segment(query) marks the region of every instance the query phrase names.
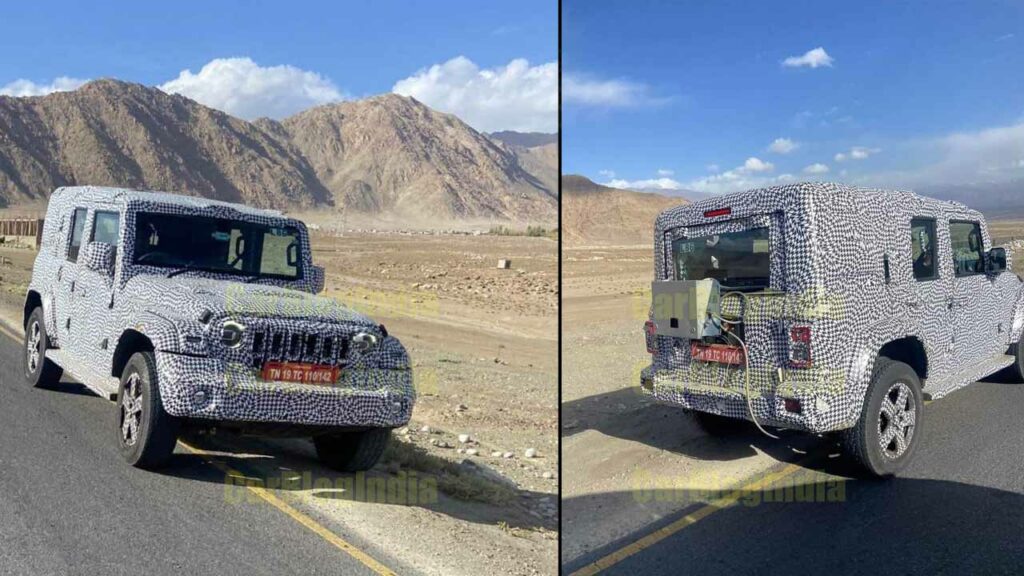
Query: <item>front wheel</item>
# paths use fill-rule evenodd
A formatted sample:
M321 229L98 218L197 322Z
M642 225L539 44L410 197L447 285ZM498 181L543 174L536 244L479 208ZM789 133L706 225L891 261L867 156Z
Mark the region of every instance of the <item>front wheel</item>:
M866 472L876 476L892 476L901 470L910 462L920 441L922 430L923 398L919 377L909 365L884 357L879 357L874 368L861 415L856 425L843 433L843 444L846 451Z
M314 437L313 441L319 458L322 463L330 468L344 472L355 472L369 470L378 462L385 450L391 434L390 429L382 428L375 428L370 430L355 432L342 432Z
M178 421L163 409L157 378L156 362L153 352L146 351L133 354L122 373L118 396L118 442L121 455L132 466L147 469L156 469L167 463L177 442Z
M31 314L25 328L24 367L27 381L34 387L44 387L56 384L60 381L63 371L61 367L45 357L46 350L50 347L43 317L43 311L42 307L36 307Z
M1012 353L1015 358L1015 362L1010 366L1017 381L1024 381L1024 336L1019 341L1011 346Z

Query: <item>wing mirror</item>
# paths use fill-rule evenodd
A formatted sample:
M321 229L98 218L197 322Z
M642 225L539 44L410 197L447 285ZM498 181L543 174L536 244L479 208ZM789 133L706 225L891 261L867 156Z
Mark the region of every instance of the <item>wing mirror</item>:
M993 247L986 255L985 265L987 274L995 275L1007 270L1007 255L1004 247Z
M310 265L305 272L308 284L312 293L317 294L322 293L325 287L325 271L322 266Z
M80 258L86 269L96 272L106 276L112 276L116 252L116 247L112 244L101 242L89 242L81 249Z

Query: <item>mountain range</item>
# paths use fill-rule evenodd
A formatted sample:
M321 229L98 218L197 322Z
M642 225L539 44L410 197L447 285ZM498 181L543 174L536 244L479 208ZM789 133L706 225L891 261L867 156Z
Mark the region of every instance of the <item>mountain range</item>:
M489 136L472 128L453 115L439 112L412 98L391 94L315 107L279 121L262 118L249 123L186 98L139 84L106 79L91 82L75 90L34 97L0 97L0 206L42 202L58 186L87 184L169 191L280 209L324 209L422 222L484 220L553 223L557 218L558 136L505 132Z
M567 245L602 245L649 244L653 241L653 225L656 217L662 210L690 202L686 199L608 187L597 184L581 175L565 175L561 177L562 189L561 195L562 207L561 229L563 242Z

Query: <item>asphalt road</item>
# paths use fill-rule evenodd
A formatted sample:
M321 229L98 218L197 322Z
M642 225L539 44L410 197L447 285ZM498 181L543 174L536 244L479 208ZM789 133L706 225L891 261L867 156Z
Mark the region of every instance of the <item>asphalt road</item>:
M116 450L115 405L92 394L78 383L63 383L56 389L30 389L21 375L21 345L0 332L0 570L0 574L37 575L104 575L263 574L278 576L290 574L374 574L371 569L291 517L257 498L247 499L229 496L224 484L225 474L200 455L191 454L179 444L169 469L158 473L134 469L125 464ZM357 541L329 519L315 518L318 523L396 572L409 572L368 543Z
M770 472L782 475L770 485L744 493L735 505L714 510L695 503L629 537L582 557L569 560L563 568L566 573L592 568L595 561L618 551L633 552L601 573L614 574L816 574L1019 574L1024 566L1024 384L995 380L974 384L925 407L925 436L913 463L897 478L886 481L858 479L847 461L827 441L819 441L799 464L781 463ZM587 495L590 499L622 502L623 494ZM671 535L658 540L657 529L668 527ZM565 502L564 510L583 503Z

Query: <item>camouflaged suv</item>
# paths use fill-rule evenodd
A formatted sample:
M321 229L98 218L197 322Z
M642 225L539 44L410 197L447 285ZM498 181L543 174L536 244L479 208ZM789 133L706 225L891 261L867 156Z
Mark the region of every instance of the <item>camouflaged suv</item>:
M332 467L350 472L372 468L384 450L392 429L409 422L414 401L410 363L405 349L383 326L333 300L316 296L324 287L324 270L312 263L309 235L304 224L279 213L199 198L98 187L66 187L52 194L24 308L26 378L34 387L56 383L65 371L101 396L117 401L117 435L121 453L132 466L156 468L169 459L182 426L311 436L321 461Z
M1009 272L1006 249L994 246L982 214L961 204L930 199L910 192L864 189L829 183L803 183L718 196L667 210L656 219L654 241L655 278L650 320L646 323L646 343L653 362L641 374L640 387L655 398L687 408L705 430L715 434L732 431L737 419L820 434L836 432L850 455L873 475L892 475L906 465L920 443L924 400L942 397L999 370L1010 367L1020 380L1024 375L1024 285L1018 276ZM691 303L690 309L676 310L679 303Z

